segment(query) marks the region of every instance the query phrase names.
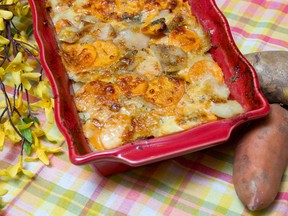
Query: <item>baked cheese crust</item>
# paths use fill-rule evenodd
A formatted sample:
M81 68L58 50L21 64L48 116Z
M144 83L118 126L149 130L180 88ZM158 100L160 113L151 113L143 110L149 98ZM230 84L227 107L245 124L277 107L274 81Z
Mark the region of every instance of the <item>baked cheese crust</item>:
M209 36L201 27L191 13L188 3L178 0L48 0L47 4L54 24L63 63L73 84L75 103L83 124L84 134L93 148L98 151L115 148L122 145L136 140L157 137L181 131L222 118L228 118L242 113L243 109L237 101L229 100L229 90L225 84L222 70L211 57L208 52L211 46Z

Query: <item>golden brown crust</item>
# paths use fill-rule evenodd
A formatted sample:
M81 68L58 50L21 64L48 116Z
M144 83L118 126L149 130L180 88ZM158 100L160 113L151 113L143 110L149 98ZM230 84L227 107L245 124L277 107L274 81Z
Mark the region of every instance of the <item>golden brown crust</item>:
M62 60L69 76L73 83L75 103L82 121L84 134L93 148L97 150L104 150L114 148L128 142L149 137L157 137L185 130L218 119L217 114L212 112L212 103L228 104L229 91L223 82L222 71L207 52L210 47L209 34L203 31L193 15L187 2L180 0L86 0L77 1L48 0L52 18L55 24Z
M92 107L97 105L111 107L116 106L114 105L118 103L119 94L114 84L96 80L97 81L92 81L86 84L77 91L74 96L77 108L80 111L86 111Z
M203 74L207 73L212 75L213 76L221 83L223 82L223 74L221 69L214 61L208 60L201 60L192 65L192 66L189 70L189 77L194 81L198 81L202 76L203 78Z
M157 106L164 107L170 106L178 103L181 99L184 94L185 90L185 81L181 80L182 79L171 77L161 76L149 82L149 86L144 97L147 101Z
M135 74L129 73L130 74L125 74L121 75L118 77L116 82L117 86L122 94L126 96L128 98L144 95L148 87L148 83L142 75Z
M194 31L187 28L183 26L180 26L172 31L169 36L169 44L172 45L179 47L184 50L184 51L189 52L196 49L200 46L201 40L197 33Z

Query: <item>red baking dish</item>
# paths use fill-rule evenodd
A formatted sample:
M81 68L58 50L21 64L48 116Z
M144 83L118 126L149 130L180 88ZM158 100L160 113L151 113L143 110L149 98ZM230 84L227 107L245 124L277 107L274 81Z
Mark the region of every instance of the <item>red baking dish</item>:
M86 140L82 131L82 127L72 97L72 87L61 61L58 46L55 37L54 27L45 6L45 0L29 0L32 10L34 22L34 31L35 37L39 45L41 61L47 75L51 83L55 99L55 116L58 127L65 137L69 148L69 154L71 162L76 165L93 164L102 175L108 175L135 167L179 156L213 146L221 144L228 140L233 130L245 122L265 116L269 111L269 104L260 91L256 73L252 67L239 51L234 42L227 21L217 6L214 0L188 0L191 7L191 11L197 18L203 29L209 32L211 36L212 47L210 53L223 70L225 81L231 92L230 98L237 100L244 107L245 112L238 116L205 124L183 132L157 138L143 140L124 145L115 149L97 152L91 150Z

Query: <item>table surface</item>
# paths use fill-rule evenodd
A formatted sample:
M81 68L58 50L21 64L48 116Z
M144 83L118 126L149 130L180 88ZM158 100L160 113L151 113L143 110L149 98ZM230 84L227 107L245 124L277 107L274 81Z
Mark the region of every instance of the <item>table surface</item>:
M39 162L30 163L26 168L32 171L36 175L31 179L23 177L5 183L4 188L10 192L2 198L8 203L2 214L7 215L67 215L141 215L145 216L162 215L180 216L189 215L278 215L288 215L288 168L283 178L281 187L274 203L267 210L252 214L247 211L237 197L232 182L232 169L235 145L232 141L228 143L173 159L133 169L129 171L113 175L109 177L103 177L96 173L91 166L75 166L69 160L66 143L62 142L63 153L50 156L51 166L46 166ZM288 0L215 0L230 24L233 37L241 52L245 54L257 51L278 50L288 50ZM7 145L1 154L0 162L6 165L15 164L18 154L14 147Z

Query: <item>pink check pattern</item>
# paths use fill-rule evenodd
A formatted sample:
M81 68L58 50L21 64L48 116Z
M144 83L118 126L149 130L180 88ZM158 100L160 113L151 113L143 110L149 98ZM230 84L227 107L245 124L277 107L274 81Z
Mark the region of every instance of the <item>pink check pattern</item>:
M47 167L40 163L29 163L28 169L34 172L36 176L32 179L23 178L5 183L4 187L10 191L3 199L9 203L2 213L4 215L37 215L41 216L50 215L106 215L157 216L163 215L167 216L204 215L225 216L252 215L244 207L237 197L232 182L232 168L235 144L232 140L226 144L197 152L181 157L138 168L108 177L99 176L90 166L75 166L70 163L66 143L62 144L64 150L62 154L50 157L51 166ZM243 54L265 50L288 50L288 2L281 0L215 0L229 22L234 40ZM275 201L268 209L257 214L262 215L268 215L283 216L288 214L288 168L282 180L281 188ZM6 167L10 164L14 164L17 159L16 147L11 146L5 148L1 154L0 167ZM51 128L51 132L57 131L57 128Z

